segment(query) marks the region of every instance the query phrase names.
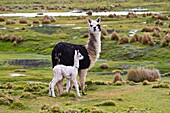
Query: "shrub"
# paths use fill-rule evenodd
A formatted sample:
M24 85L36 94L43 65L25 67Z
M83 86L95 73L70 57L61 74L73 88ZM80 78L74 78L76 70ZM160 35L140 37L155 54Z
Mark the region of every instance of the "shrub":
M152 36L159 37L161 36L159 32L155 29L154 30L154 31L152 35Z
M166 15L158 15L157 19L166 20L168 20L168 16Z
M27 24L28 22L27 18L20 18L19 23L23 24Z
M51 20L46 18L42 20L42 24L50 24L51 22Z
M100 63L100 68L103 69L108 69L109 67L107 63L102 63L101 65Z
M41 22L38 20L33 20L33 24L39 24Z
M7 19L6 21L6 25L13 24L15 24L15 22L11 20Z
M152 69L138 68L137 69L133 69L129 70L128 71L127 79L130 81L139 82L143 82L145 80L151 81L155 81L155 80L160 78L160 74L159 70L155 69L150 70Z
M153 32L153 29L148 27L144 27L141 31L142 32Z
M7 19L5 17L1 16L0 17L0 21L5 21Z
M118 41L118 44L124 44L129 42L129 40L127 36L125 36L121 37Z
M101 40L105 39L104 35L102 33L101 36Z
M122 78L121 74L118 72L117 71L114 75L114 78L113 83L116 83L118 81L122 82L123 81Z
M86 33L81 37L86 38L90 36L88 35L90 34Z
M103 28L101 28L101 35L102 33L105 37L108 33L107 30Z
M98 104L95 105L97 106L116 106L116 102L115 102L111 100L107 100L107 101L102 102Z
M111 35L110 39L113 40L114 40L118 41L119 39L119 37L117 33L115 32L114 31Z
M158 25L163 25L165 23L163 22L159 19L155 21L155 24Z
M161 46L164 47L168 46L168 44L164 38L161 42Z
M168 33L164 36L164 40L168 43L170 43L170 33Z
M139 37L141 37L137 34L136 34L132 36L129 42L131 43L134 42L139 41Z

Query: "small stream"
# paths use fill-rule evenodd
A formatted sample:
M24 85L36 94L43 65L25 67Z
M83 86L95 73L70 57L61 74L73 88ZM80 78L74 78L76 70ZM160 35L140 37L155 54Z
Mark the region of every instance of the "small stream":
M88 16L86 13L88 12L82 12L78 13L72 12L42 12L40 13L14 13L0 14L0 16L11 17L35 17L48 15L49 16ZM134 11L119 11L115 12L93 12L93 16L107 16L111 14L122 15L127 15L129 12L133 12ZM158 12L146 12L141 11L137 12L134 12L136 14L142 14L146 13L161 14Z

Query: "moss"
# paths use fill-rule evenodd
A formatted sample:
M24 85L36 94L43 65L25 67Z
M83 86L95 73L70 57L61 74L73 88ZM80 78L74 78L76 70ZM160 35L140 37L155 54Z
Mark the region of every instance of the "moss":
M116 106L116 102L115 102L111 100L107 100L107 101L102 102L98 104L95 105L97 106Z
M12 105L8 108L11 109L15 109L24 110L29 108L25 106L20 102L16 102L12 103Z
M2 93L0 99L0 105L8 105L8 106L12 104L14 100L13 98L6 95Z
M36 96L29 92L25 92L19 97L22 98L35 99L36 99Z
M75 97L77 96L73 93L64 93L59 96L63 97Z
M143 83L143 85L150 85L150 82L148 80L144 80Z
M153 85L152 88L170 88L169 85L164 83L163 85L163 83L161 84Z
M97 82L94 82L94 84L99 85L107 85L107 83L99 81L95 81Z
M114 84L118 86L122 85L122 82L121 81L118 81Z

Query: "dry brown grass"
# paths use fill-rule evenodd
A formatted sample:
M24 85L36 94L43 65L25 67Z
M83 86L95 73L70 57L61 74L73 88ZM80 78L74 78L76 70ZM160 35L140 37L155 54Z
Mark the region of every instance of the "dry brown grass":
M101 28L101 35L102 33L105 37L108 33L107 30L105 28Z
M33 20L33 24L39 24L41 22L38 20Z
M132 43L138 41L139 41L140 36L138 34L134 34L136 35L132 36L129 42Z
M166 15L158 15L157 19L166 20L168 20L168 16Z
M0 21L5 21L7 19L5 17L1 16L0 17Z
M155 24L158 25L164 25L164 22L159 19L155 21Z
M6 25L13 24L15 24L15 22L9 19L6 20Z
M153 28L145 27L143 28L142 28L141 32L153 32Z
M114 31L111 35L110 39L113 40L114 40L118 41L119 39L119 37L117 33L115 32Z
M51 22L51 20L46 18L42 20L42 24L50 24Z
M150 69L140 68L136 68L138 69L134 69L128 70L127 80L128 78L129 81L140 82L144 82L142 81L147 80L151 82L151 81L155 81L155 80L160 78L160 76L161 78L160 73L158 69Z
M129 42L129 40L127 36L125 36L121 37L118 41L118 44L124 44Z
M108 69L109 67L107 63L102 63L100 66L101 69Z
M114 75L114 79L113 82L114 84L118 81L122 82L123 80L121 74L118 72L117 71Z
M168 33L164 36L164 40L168 43L170 43L170 33Z
M152 36L158 37L162 37L161 36L160 32L155 29L154 30Z
M19 23L23 24L27 24L28 22L27 18L20 18Z

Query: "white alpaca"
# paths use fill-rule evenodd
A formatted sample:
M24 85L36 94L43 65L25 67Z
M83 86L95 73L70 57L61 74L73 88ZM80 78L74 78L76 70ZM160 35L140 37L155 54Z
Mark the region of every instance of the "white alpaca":
M74 65L72 66L66 66L61 64L60 66L60 64L55 66L53 69L54 74L54 78L52 80L49 85L49 96L56 97L54 91L54 87L56 84L57 83L60 81L62 81L64 77L67 79L66 92L69 92L70 84L71 81L74 85L76 89L77 95L80 97L79 89L76 78L78 73L79 64L79 60L82 60L84 57L80 54L79 50L75 50L74 59ZM61 93L59 92L58 92L59 94Z

